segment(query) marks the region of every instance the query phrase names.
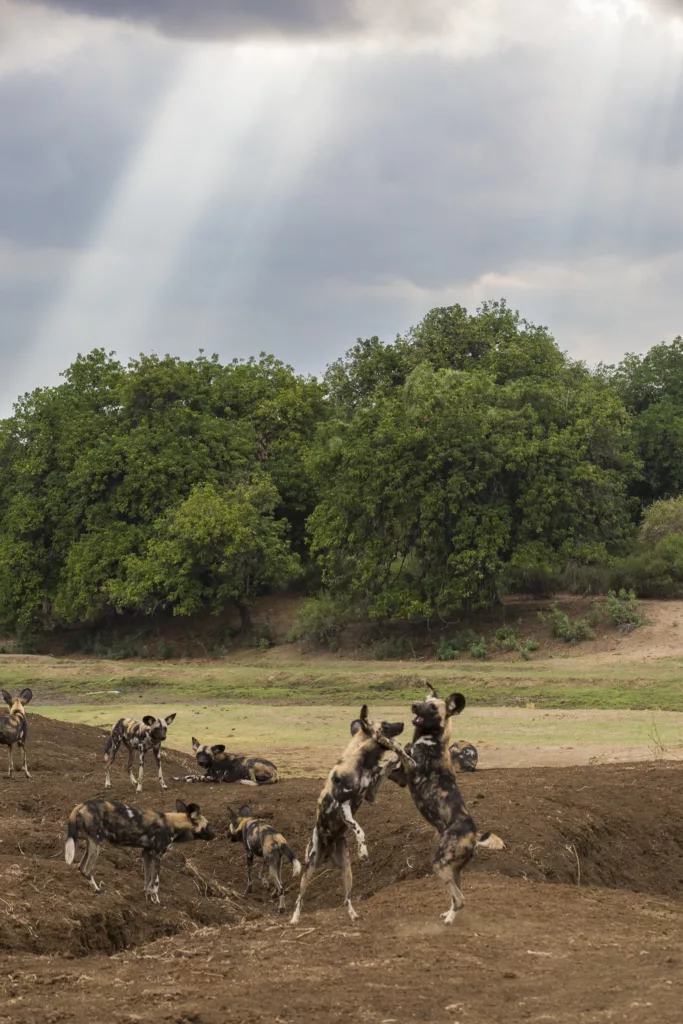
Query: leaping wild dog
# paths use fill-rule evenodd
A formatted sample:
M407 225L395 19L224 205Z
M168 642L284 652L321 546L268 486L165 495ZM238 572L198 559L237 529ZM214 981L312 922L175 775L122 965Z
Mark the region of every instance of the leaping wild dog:
M224 744L203 745L193 736L192 743L198 765L206 771L204 775L189 775L182 777L173 777L174 781L180 781L188 783L232 783L239 782L245 785L260 786L274 784L279 781L278 768L271 762L259 757L250 758L228 753Z
M352 921L358 917L351 903L352 873L348 843L348 829L354 832L357 841L360 861L369 860L364 832L353 817L364 800L374 804L379 787L385 778L380 761L385 751L398 749L392 739L403 731L404 724L370 721L368 717L368 706L364 705L357 720L351 723L352 738L340 759L330 773L318 800L316 820L311 839L306 849L305 864L291 924L298 923L306 890L316 869L330 859L342 871L344 888L344 904Z
M131 783L135 786L138 793L142 791L142 785L145 755L151 749L157 765L158 779L162 790L167 789L162 773L160 747L167 734L167 728L176 717L175 712L163 719L148 715L140 721L128 718L122 718L113 726L105 748L104 758L105 766L105 788L111 788L110 768L114 761L121 743L128 749L128 760L127 769ZM137 781L133 774L132 768L135 749L139 754L139 771Z
M291 862L293 875L298 876L301 871L301 864L282 835L273 827L262 820L254 817L251 807L244 805L236 812L228 806L229 826L229 838L234 842L242 840L246 854L247 872L247 887L244 894L252 892L252 872L254 857L262 858L261 882L267 868L274 885L274 895L279 896L278 912L282 912L286 909L283 885L281 879L281 859L285 857Z
M386 775L401 786L408 786L416 808L437 831L440 838L433 864L436 875L442 880L451 899L451 907L442 916L447 924L451 924L464 904L464 898L460 888L461 872L479 847L496 850L505 849L502 839L490 833L479 834L459 790L448 747L452 717L461 713L467 701L461 693L454 693L444 700L430 686L427 700L412 705L414 732L413 740L404 750L395 744L398 759L389 762L384 769Z
M93 799L77 805L70 814L67 825L67 840L65 846L65 859L67 864L73 863L79 838L85 836L86 849L78 866L81 873L86 877L96 893L100 893L103 887L94 880L93 871L105 840L118 845L141 848L144 867L144 894L154 903L159 903L160 859L172 844L197 840L212 840L215 834L197 804L186 805L182 800L176 800L176 812L140 811L118 802L105 799Z
M6 690L2 689L2 696L10 711L0 714L0 745L6 745L8 749L9 760L8 777L11 777L14 770L13 759L13 747L15 743L23 752L23 763L22 768L27 778L31 778L27 765L26 750L25 746L28 732L28 723L24 708L30 701L33 695L30 688L25 688L18 696L12 697Z

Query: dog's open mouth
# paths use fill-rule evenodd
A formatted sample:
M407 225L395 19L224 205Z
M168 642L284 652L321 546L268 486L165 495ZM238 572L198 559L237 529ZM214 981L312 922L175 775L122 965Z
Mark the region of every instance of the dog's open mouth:
M424 724L424 720L423 716L417 715L416 714L412 720L412 725L417 726Z

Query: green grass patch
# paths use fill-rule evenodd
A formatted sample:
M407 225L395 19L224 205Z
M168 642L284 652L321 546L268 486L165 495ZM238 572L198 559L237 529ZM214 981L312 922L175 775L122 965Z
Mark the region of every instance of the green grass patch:
M384 664L317 658L285 663L266 654L244 662L171 663L129 662L125 664L95 660L36 657L20 659L0 656L4 689L17 690L28 685L35 691L35 703L75 703L93 705L127 701L157 704L206 702L281 705L333 705L360 706L363 702L405 705L423 693L426 678L442 693L463 690L472 705L520 707L532 703L541 708L630 709L683 711L683 658L640 661L595 661L590 658L554 658L532 663L483 662Z

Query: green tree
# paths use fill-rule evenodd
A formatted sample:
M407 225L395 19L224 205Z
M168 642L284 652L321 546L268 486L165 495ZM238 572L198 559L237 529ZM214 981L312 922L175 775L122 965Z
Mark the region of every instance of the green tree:
M290 549L287 538L287 524L272 515L280 497L266 473L256 475L249 483L230 490L219 491L211 484L196 485L186 499L159 519L143 552L126 560L123 578L112 579L106 587L117 610L131 609L149 612L159 606L171 608L175 615L189 615L207 608L216 614L232 603L239 609L244 629L250 628L249 606L263 589L282 586L300 573L300 560Z
M633 466L627 416L619 399L584 367L563 357L550 336L499 304L484 306L477 316L468 317L460 307L432 312L400 345L407 368L405 382L391 387L383 377L376 390L350 407L344 400L320 430L308 463L322 498L309 520L312 545L330 589L347 593L377 617L426 617L490 603L513 573L539 567L561 568L568 559L599 560L628 539L631 528L625 481ZM354 375L352 353L345 375Z

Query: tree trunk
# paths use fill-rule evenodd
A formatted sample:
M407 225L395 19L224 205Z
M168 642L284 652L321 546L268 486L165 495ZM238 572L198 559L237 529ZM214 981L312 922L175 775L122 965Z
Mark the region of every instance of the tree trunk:
M241 621L241 631L245 636L251 632L253 624L251 618L249 606L245 604L238 603L237 606Z

